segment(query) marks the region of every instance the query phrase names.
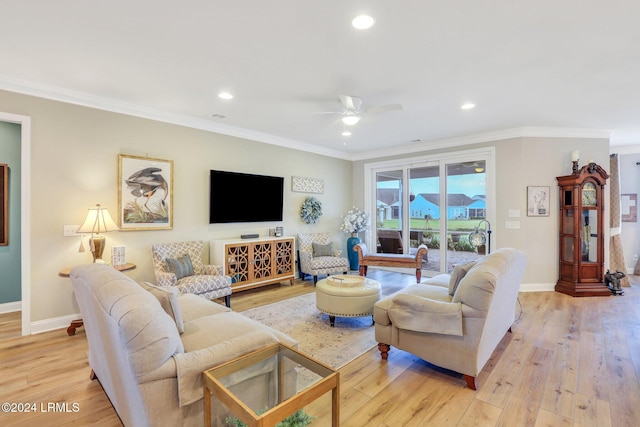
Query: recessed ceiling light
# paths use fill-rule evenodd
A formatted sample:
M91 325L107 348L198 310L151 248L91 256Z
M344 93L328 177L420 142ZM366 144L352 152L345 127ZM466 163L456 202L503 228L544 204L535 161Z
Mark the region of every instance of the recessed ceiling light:
M420 143L421 141L421 139L414 139L412 140L411 141L411 142L416 143Z
M365 15L359 15L352 20L352 26L357 29L364 30L362 29L367 29L373 26L375 22L375 21L371 16Z
M466 103L461 106L461 109L466 110L475 108L475 104L471 103Z
M218 95L218 97L225 100L229 100L233 98L233 96L231 93L227 92L220 92Z
M209 117L221 119L225 119L229 116L222 114L216 113L212 113Z
M345 130L342 132L342 136L351 136L352 134L349 130Z

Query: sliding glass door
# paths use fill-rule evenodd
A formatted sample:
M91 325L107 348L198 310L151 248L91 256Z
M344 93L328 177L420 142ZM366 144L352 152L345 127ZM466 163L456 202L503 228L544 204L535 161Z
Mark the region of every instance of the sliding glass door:
M366 179L370 181L367 187L372 189L366 201L368 208L375 212L375 225L367 236L368 244L379 253L410 254L416 253L418 246L423 244L428 247L428 254L423 260L423 270L427 273L451 272L455 265L473 260L484 253L486 245L479 247L473 245L468 236L478 228L485 229L493 200L490 182L492 174L487 171L492 164L493 150L488 149L460 153L445 156L419 159L413 159L409 162L394 161L383 164L371 164L365 166Z

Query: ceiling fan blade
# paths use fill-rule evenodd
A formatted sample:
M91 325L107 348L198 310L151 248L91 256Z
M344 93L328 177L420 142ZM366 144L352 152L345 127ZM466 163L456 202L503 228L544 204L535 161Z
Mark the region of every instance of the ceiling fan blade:
M345 110L358 112L360 110L362 103L362 99L358 97L346 95L339 95L339 100Z
M399 110L403 110L403 106L400 104L386 104L388 105L377 106L373 106L365 108L365 111L374 113L378 112L382 112Z

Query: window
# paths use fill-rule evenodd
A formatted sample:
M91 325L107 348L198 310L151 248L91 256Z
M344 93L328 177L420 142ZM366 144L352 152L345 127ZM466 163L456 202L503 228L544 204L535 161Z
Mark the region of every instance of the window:
M365 239L371 250L380 253L391 253L410 254L415 252L420 244L426 244L430 251L422 269L435 273L450 272L455 264L477 258L484 248L473 247L467 238L481 220L493 220L492 215L494 203L493 179L494 149L490 147L452 153L375 163L365 164L365 188L371 189L365 196L366 209L375 212L375 226L371 227Z

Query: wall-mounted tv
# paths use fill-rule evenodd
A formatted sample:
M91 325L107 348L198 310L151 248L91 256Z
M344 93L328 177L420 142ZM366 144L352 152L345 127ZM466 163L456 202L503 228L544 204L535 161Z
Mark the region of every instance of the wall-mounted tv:
M280 177L250 174L215 170L210 170L210 199L209 220L211 224L220 223L255 222L283 221L283 200L284 178Z

